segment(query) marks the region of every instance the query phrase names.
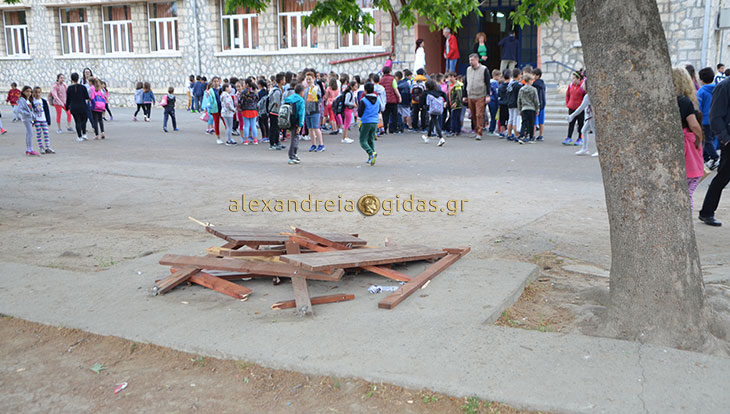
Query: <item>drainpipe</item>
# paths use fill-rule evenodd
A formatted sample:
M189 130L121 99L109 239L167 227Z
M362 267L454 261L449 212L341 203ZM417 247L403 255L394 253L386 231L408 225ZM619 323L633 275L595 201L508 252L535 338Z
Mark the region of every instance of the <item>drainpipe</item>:
M365 60L387 56L395 52L395 23L393 18L397 19L394 15L391 21L391 43L390 52L382 52L370 55L365 56L361 56L347 59L331 61L329 63L330 65L334 65L347 63Z
M701 56L701 64L703 67L707 65L708 59L708 54L709 32L710 28L711 6L711 0L705 0L705 5L704 22L702 43Z
M195 55L196 57L196 66L197 70L196 75L201 75L202 71L201 70L201 57L200 53L198 21L197 4L197 0L192 0L193 8L193 16L195 29L194 30Z

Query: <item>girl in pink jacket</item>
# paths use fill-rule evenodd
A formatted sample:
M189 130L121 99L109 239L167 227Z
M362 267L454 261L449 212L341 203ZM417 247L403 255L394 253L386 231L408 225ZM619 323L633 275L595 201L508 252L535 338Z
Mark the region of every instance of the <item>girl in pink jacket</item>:
M67 131L73 132L74 130L71 126L72 115L71 115L70 111L65 108L66 102L66 91L65 78L64 74L60 73L57 76L57 80L52 87L49 100L56 110L56 122L58 127L57 132L59 134L63 133L61 126L61 121L62 113L65 112L67 120Z

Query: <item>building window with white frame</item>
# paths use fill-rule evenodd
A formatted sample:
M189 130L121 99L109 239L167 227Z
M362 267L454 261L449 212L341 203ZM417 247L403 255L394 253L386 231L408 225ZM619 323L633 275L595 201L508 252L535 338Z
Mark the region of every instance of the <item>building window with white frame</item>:
M6 53L8 56L23 55L29 55L28 32L28 27L26 19L26 12L23 10L18 10L16 11L5 11L3 14L3 25L5 29Z
M358 33L352 32L339 35L339 48L352 48L373 47L382 46L381 33L382 14L381 10L374 8L374 4L373 0L358 0L358 4L359 4L363 13L371 15L374 18L375 22L371 29L373 29L374 33L368 33L364 32Z
M122 5L118 6L106 6L102 7L102 17L104 29L104 46L106 54L118 54L133 53L133 47L132 24L130 6Z
M89 54L89 24L86 9L82 8L60 8L59 11L60 18L62 53L66 55L81 54Z
M222 19L221 22L222 46L223 51L249 49L258 49L259 45L258 20L258 14L253 10L239 6L233 13L227 13L225 5L225 1L221 0Z
M304 17L310 15L317 2L316 0L281 0L279 14L280 48L314 48L318 47L318 31L316 27L306 27L303 23Z
M178 51L178 31L177 2L157 2L148 4L149 25L150 39L150 50L154 52Z

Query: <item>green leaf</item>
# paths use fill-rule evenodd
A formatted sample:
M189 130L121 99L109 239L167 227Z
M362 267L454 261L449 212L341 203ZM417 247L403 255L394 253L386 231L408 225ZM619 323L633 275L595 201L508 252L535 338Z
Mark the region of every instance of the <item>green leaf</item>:
M98 374L102 371L107 370L107 369L103 364L99 363L95 363L90 369L94 372Z

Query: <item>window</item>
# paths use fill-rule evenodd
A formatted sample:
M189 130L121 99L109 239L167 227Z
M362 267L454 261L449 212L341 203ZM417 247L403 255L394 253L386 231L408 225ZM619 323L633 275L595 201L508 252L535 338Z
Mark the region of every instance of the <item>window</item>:
M89 46L88 42L89 32L89 25L85 8L61 8L59 11L61 25L62 51L63 54L78 54L89 53Z
M29 54L28 37L28 28L26 18L25 11L7 11L3 13L3 22L5 30L6 48L6 53L8 56L17 55L25 55Z
M255 11L245 8L239 6L233 14L227 14L225 8L225 2L221 0L222 14L222 44L223 50L250 49L256 49L259 47L258 26L258 17Z
M368 47L381 46L381 32L382 12L379 10L374 8L374 4L373 0L359 0L358 2L363 13L371 15L375 21L374 25L370 28L374 29L374 33L356 33L352 32L340 35L340 47L345 48Z
M102 8L102 15L104 30L104 41L105 53L109 54L120 53L129 53L133 52L132 24L130 6L108 6Z
M316 48L318 45L318 33L316 27L305 27L303 24L303 18L311 13L316 4L316 0L281 0L281 6L279 14L281 42L281 48Z
M177 2L161 2L157 3L148 3L149 24L150 38L150 50L154 52L178 50L178 33L177 6Z

